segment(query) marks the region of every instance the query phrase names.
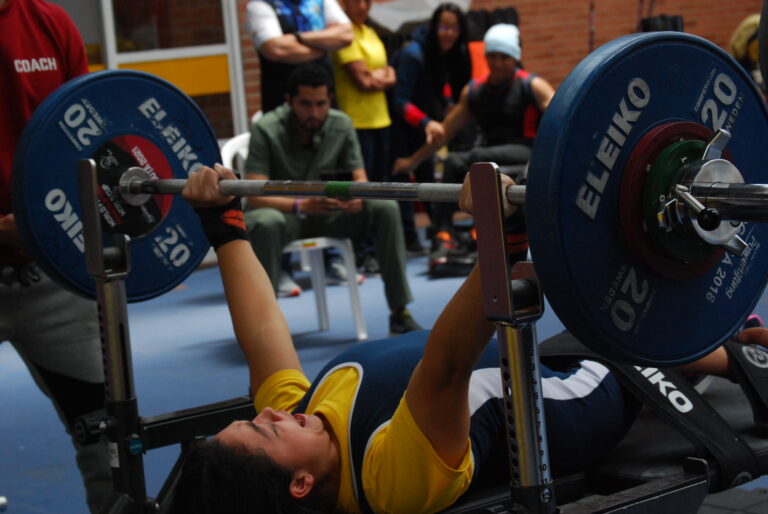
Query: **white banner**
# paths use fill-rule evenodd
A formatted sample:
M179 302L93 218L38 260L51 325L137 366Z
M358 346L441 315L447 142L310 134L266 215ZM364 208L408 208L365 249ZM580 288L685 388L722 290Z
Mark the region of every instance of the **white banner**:
M369 14L370 18L378 24L396 33L402 25L409 22L428 20L436 7L446 0L393 0L386 2L374 2ZM468 11L471 4L471 0L451 0L465 12Z

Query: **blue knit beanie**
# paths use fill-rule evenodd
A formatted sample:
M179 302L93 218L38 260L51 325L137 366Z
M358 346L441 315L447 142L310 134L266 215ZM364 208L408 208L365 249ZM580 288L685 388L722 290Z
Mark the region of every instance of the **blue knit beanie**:
M519 42L519 30L517 26L510 24L496 24L488 29L484 37L485 53L498 52L510 56L519 61L521 56L521 50Z

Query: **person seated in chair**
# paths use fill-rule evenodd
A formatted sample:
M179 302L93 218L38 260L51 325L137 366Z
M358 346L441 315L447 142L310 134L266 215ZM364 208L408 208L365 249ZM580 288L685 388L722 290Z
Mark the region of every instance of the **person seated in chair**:
M344 238L364 234L372 239L390 311L390 333L403 333L420 328L405 306L413 300L406 274L406 259L404 237L397 203L392 200L345 200L322 198L249 197L245 218L247 229L253 247L276 292L280 281L282 248L290 241L301 238L326 236ZM354 127L346 114L330 107L332 91L330 75L322 67L306 63L289 74L286 102L263 116L253 125L245 167L246 178L257 180L320 180L321 176L336 173L350 173L354 181L368 181Z
M521 54L518 27L508 24L498 24L489 28L484 37L485 52L490 74L480 79L474 79L463 89L459 101L442 123L443 135L437 133L430 143L426 143L409 156L396 160L393 173L411 173L421 162L430 157L464 127L476 120L481 133L481 143L471 150L460 152L450 152L444 162L443 183L460 183L472 163L492 161L500 165L524 165L528 161L539 120L554 94L554 88L544 79L523 69L520 64ZM430 271L446 263L450 251L457 246L452 227L452 218L456 207L450 204L441 204L435 207L433 224L434 238L429 263Z
M217 180L235 178L231 171L218 165L215 170L206 168L191 174L183 195L197 208L217 255L235 333L249 366L250 386L257 414L252 420L235 421L210 440L194 445L187 456L171 508L172 513L303 512L435 512L449 507L474 484L506 484L509 480L501 386L497 350L490 341L495 325L485 318L479 270L476 266L446 306L431 331L414 332L383 341L359 344L330 361L312 384L305 377L284 318L275 299L267 273L253 253L235 213L237 201L219 195ZM553 473L564 474L580 471L606 455L628 430L637 410L637 402L625 392L612 372L598 362L581 360L560 371L542 365L544 403ZM729 373L725 352L716 352L700 365L689 365L687 371ZM467 179L462 190L461 207L470 213L472 209ZM231 227L218 220L234 220ZM515 208L507 205L507 215Z

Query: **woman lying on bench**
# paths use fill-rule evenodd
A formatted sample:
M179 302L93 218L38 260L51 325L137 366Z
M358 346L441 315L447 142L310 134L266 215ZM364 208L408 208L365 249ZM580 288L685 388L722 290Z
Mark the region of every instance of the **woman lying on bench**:
M490 340L496 326L485 319L479 273L477 266L448 303L432 329L386 340L357 345L332 360L311 384L304 375L286 323L266 275L244 234L239 202L219 195L217 180L236 178L230 170L217 165L191 174L183 195L197 208L217 256L236 336L249 365L251 390L257 414L251 421L235 421L213 438L192 448L177 488L172 513L309 512L315 511L420 513L447 509L470 488L508 483L509 477L498 351ZM580 471L604 456L624 436L638 409L638 402L626 393L606 366L584 359L557 370L541 365L551 464L555 475ZM719 351L685 368L688 372L728 374L728 356ZM470 189L465 181L459 207L471 213Z

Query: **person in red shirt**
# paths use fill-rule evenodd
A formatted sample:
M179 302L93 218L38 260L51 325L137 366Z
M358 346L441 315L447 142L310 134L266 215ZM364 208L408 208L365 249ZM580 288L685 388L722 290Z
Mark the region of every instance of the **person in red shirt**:
M77 417L100 410L104 402L104 384L96 303L63 290L40 270L25 251L16 227L11 196L11 175L15 149L25 125L35 109L44 99L66 81L89 72L83 42L74 24L62 8L42 0L0 0L0 98L2 115L0 119L0 343L9 341L25 362L39 387L52 401L69 434ZM95 512L107 498L112 488L111 471L104 442L81 447L73 441L87 493L88 506Z

